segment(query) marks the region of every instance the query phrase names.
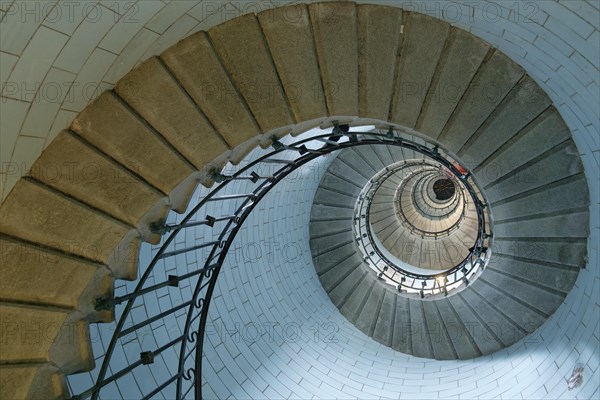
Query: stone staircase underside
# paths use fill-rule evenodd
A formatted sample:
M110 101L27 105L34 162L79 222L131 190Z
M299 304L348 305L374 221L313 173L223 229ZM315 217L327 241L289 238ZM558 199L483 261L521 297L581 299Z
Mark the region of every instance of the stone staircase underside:
M555 202L575 191L572 198L580 198L586 205L587 191L580 178L573 177L572 183L559 184L552 196L552 190L537 186L501 200L494 193L490 197L492 214L496 215L496 207L500 209L495 226L497 245L493 246L490 264L475 281L448 295L439 294L423 299L417 294L401 294L393 287L382 282L367 264L355 240L356 234L353 229L355 213L354 206L361 190L385 163L394 164L417 157L410 151L401 151L395 147L374 145L342 150L328 168L315 195L311 213L310 242L316 270L322 284L332 301L345 317L368 336L398 351L418 357L440 359L469 359L492 353L511 345L535 330L558 308L575 282L584 253L572 254L573 244L579 242L577 229L558 225L561 237L549 238L543 227L554 226L556 216L575 217L580 213L565 206L559 213L539 213L556 207ZM421 268L446 270L460 263L465 257L434 259L430 254L444 255L443 249L430 246L457 245L466 249L474 244L474 232L470 243L462 242L466 233L477 228L477 221L469 221L452 235L437 241L417 238L401 225L394 214L392 201L388 195L387 206L375 193L372 202L379 201L377 210L391 209L391 217L382 219L382 223L393 220L389 228L379 229L377 220L372 226L385 248L402 261ZM401 250L407 244L417 250L408 254L396 254L388 240ZM522 202L508 214L506 206L515 202ZM553 248L551 257L544 256L542 251ZM372 167L365 165L364 159L371 161ZM514 251L510 246L518 246L521 250ZM491 189L496 181L487 184ZM534 202L535 206L527 206L528 202Z
M137 254L141 241L157 242L147 225L164 217L170 209L183 212L197 183L211 185L206 173L230 161L237 162L256 144L267 145L272 134L284 135L336 120L359 125L377 120L416 129L436 139L473 165L494 205L499 243L528 242L545 249L534 263L531 254L514 254L507 245L497 259L512 261L494 267L504 279L512 279L510 268L559 270L570 283L583 263L587 233L587 191L580 161L567 128L543 91L509 58L466 32L435 19L387 7L340 2L299 5L239 17L181 41L161 55L144 62L86 108L67 131L61 133L40 156L28 176L20 180L3 203L0 211L2 256L0 287L0 319L5 329L0 360L0 398L58 398L67 396L64 375L92 368L94 360L87 334L89 324L114 319L111 312L94 312L93 299L111 294L114 279L137 279ZM459 88L460 96L440 99L435 90L451 85ZM557 283L535 279L538 290L557 292ZM556 307L561 296L549 308L527 313L539 319ZM485 86L493 83L497 94L482 102ZM490 178L486 168L492 164L502 174ZM395 311L418 313L406 304ZM476 307L488 307L474 298Z
M446 270L457 265L466 258L477 237L477 213L471 200L461 192L446 204L435 204L427 205L425 200L430 198L425 189L417 183L429 176L438 176L439 172L437 168L421 164L414 159L407 158L398 160L398 162L406 161L408 168L403 168L383 182L374 194L370 206L370 225L373 233L385 249L398 259L419 268ZM338 157L349 166L358 171L364 168L356 162L371 155L377 156L383 152L402 157L413 157L412 151L398 151L387 146L378 152L369 146L356 148L354 153L342 151ZM439 233L439 237L424 236L422 232ZM449 233L444 232L451 228Z

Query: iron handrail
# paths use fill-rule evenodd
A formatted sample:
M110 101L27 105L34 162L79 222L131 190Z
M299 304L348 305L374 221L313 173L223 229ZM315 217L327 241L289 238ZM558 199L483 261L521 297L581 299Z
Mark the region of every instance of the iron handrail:
M183 399L193 388L196 399L202 399L202 359L204 339L209 306L219 273L227 256L229 249L239 230L254 208L275 185L298 168L319 157L342 149L363 145L383 145L398 146L416 151L428 157L439 159L438 147L429 148L415 141L407 140L391 130L386 133L341 131L337 125L331 134L317 135L286 146L275 140L272 146L274 150L258 158L239 169L231 176L222 175L219 171L212 171L211 176L217 184L201 201L192 208L179 224L167 227L164 223L162 233L170 232L142 274L133 292L119 298L110 299L104 298L97 299L96 303L97 309L113 308L118 304L125 303L106 351L94 385L80 394L73 396L73 400L91 398L95 400L99 398L101 390L110 382L114 382L141 365L152 364L154 356L180 342L178 371L155 389L150 395L155 395L176 382L176 399ZM107 373L118 342L125 332L132 333L131 328L125 329L125 324L137 299L148 293L146 283L160 261L168 257L174 257L179 251L168 251L177 236L184 230L201 224L193 219L204 206L215 200L220 192L236 179L247 179L258 185L253 191L242 196L221 197L221 201L232 201L243 200L233 215L207 218L211 223L204 225L213 226L216 220L227 222L216 240L207 246L212 248L203 266L198 272L198 279L189 305L185 323L181 336L156 350L141 353L140 358L115 374L107 377ZM276 161L282 165L272 176L256 178L257 174L246 175L249 171L262 163L270 163ZM280 163L273 157L285 151L299 152L299 158ZM439 162L443 164L455 174L459 174L458 170L442 158ZM167 286L178 286L179 277L168 277ZM323 146L317 149L308 149L306 145L312 141ZM194 354L193 368L186 368L186 362ZM184 393L182 381L190 381L190 387ZM338 142L341 137L350 138L345 142ZM483 215L479 222L485 224ZM193 345L188 352L188 345ZM145 324L137 324L139 328ZM156 289L157 285L149 286Z

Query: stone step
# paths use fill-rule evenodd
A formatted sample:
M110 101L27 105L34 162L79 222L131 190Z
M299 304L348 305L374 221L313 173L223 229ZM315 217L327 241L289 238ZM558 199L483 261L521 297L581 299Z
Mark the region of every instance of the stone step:
M353 217L353 209L346 206L342 207L327 205L320 204L316 204L311 210L311 220L323 220L321 219L330 220L351 220Z
M370 170L374 172L373 175L374 175L384 169L387 165L382 162L378 155L374 150L375 146L359 146L351 149L370 166Z
M563 266L568 270L576 270L585 266L586 262L586 240L571 241L566 238L557 240L541 237L535 238L522 238L495 238L494 244L493 253L514 259L531 260L535 259L541 263L548 263Z
M297 4L284 8L271 8L258 14L258 18L292 111L297 121L306 121L321 118L328 114L325 101L312 29L307 6L303 4ZM289 43L295 43L291 47Z
M359 65L358 61L357 30L357 12L355 2L326 2L324 3L315 3L309 5L310 18L314 34L314 40L328 112L332 116L359 116L358 103L359 96L358 89Z
M352 242L340 243L336 246L330 247L326 249L316 248L311 249L311 251L317 274L323 273L329 270L339 263L358 253L358 249L356 244L353 240Z
M366 161L356 154L356 152L352 149L348 149L348 152L341 152L337 158L355 171L365 179L366 181L372 178L378 171L374 170Z
M344 207L353 209L355 205L356 201L356 197L347 195L339 192L330 190L323 187L321 187L315 192L314 203L317 204L327 205L339 207Z
M340 284L346 277L363 264L363 260L358 253L354 253L345 258L340 261L328 270L321 273L319 276L320 281L325 291L330 292Z
M578 174L570 178L564 179L558 182L516 195L492 204L493 213L496 223L507 220L526 219L537 214L560 213L570 213L569 210L578 209L587 209L589 206L589 197L586 178L583 174Z
M458 359L471 359L482 355L472 335L469 331L471 325L467 326L462 318L468 317L471 314L458 314L447 299L439 299L435 304L440 314L446 332Z
M345 219L333 220L325 220L323 221L316 219L311 220L310 225L310 238L312 239L318 237L327 235L343 231L347 231L352 229L352 221L350 217Z
M94 261L106 264L113 250L132 228L102 212L98 211L32 180L21 179L5 201L0 211L0 232L23 240L27 242L36 243L70 254L76 255Z
M29 173L33 178L55 189L132 226L139 227L148 241L158 242L161 237L152 234L147 226L151 222L164 220L169 211L168 201L160 191L153 187L70 132L64 130L49 145L35 163Z
M396 300L394 322L392 338L392 347L393 349L409 355L413 354L413 334L416 332L417 326L412 323L411 314L410 300L406 297L396 295Z
M363 279L353 289L340 309L340 312L351 322L356 325L363 309L365 305L368 301L369 297L377 282L373 279ZM372 274L369 270L366 275Z
M438 137L453 112L490 49L490 45L478 38L461 29L451 28L448 39L447 47L438 64L437 70L420 114L416 127L418 131L434 138ZM465 57L466 53L470 56Z
M53 400L68 398L68 390L66 382L63 375L57 369L57 368L46 363L37 363L35 364L28 364L0 365L0 398L5 399L44 399Z
M433 347L431 342L431 338L427 330L423 307L423 302L416 300L409 300L410 314L410 326L412 330L411 340L412 342L412 353L415 357L430 358L434 358Z
M247 14L215 26L208 31L208 35L216 52L232 79L235 86L245 101L263 134L291 125L296 122L291 112L269 49L257 17L253 14ZM269 81L269 85L261 84Z
M388 149L395 163L396 162L401 162L406 160L410 160L414 159L418 157L414 151L397 146L387 146Z
M523 69L498 50L494 50L488 60L483 63L471 82L467 90L437 139L442 143L452 152L456 153L469 139L491 114L524 74ZM494 87L494 92L490 91L489 87Z
M479 129L470 137L457 154L464 162L474 166L478 165L488 158L503 145L516 135L532 121L551 105L551 100L537 84L529 76L525 76L507 95Z
M501 281L496 281L497 274L493 279L487 276L493 274L493 272L484 277L479 277L476 281L471 284L474 291L483 297L499 311L505 318L509 320L518 328L517 330L524 336L530 333L548 318L548 314L527 302L520 299L521 291L518 292L514 291L512 286L504 286L503 283L509 282L514 285L514 280L510 280L506 278ZM553 302L554 304L554 299L547 298Z
M358 90L359 100L359 116L383 120L388 120L388 115L392 94L395 71L401 40L401 32L404 12L396 7L387 7L365 4L358 5L358 40L359 74Z
M389 237L382 242L385 248L390 249L391 249L395 248L398 244L403 242L403 238L410 233L403 229L396 229Z
M414 128L416 124L440 58L444 49L450 26L448 23L420 14L409 13L405 23L405 28L395 82L390 118L392 122L403 125L410 128Z
M554 238L578 238L585 239L588 235L588 227L589 215L588 211L580 211L567 214L552 216L548 216L519 221L496 224L494 230L496 236L500 238L506 237L517 238L545 237Z
M49 308L44 308L6 303L0 305L0 314L2 318L3 334L3 349L0 355L0 364L35 364L51 362L64 373L72 373L92 370L94 363L87 322L78 319L76 314Z
M364 278L368 272L364 269L360 267L356 268L334 288L329 292L330 300L335 304L338 309L341 309L344 305L349 297L354 293L356 288L360 283L365 282Z
M499 270L491 269L486 274L485 279L491 283L494 287L507 291L513 297L521 303L525 304L530 308L537 310L541 314L549 316L559 307L567 293L567 292L561 289L552 289L535 283L535 282L523 280L520 276L511 275L501 268ZM566 281L567 286L572 282Z
M378 146L372 146L372 149L384 166L388 166L394 163L395 162L391 153L392 152L387 148L391 146L380 145L376 145Z
M354 235L352 230L347 230L342 232L314 239L311 239L310 243L311 249L313 249L316 254L321 254L332 250L338 248L344 244L354 241Z
M366 334L372 337L378 320L378 316L380 311L386 290L379 282L375 281L369 294L363 293L363 296L368 296L356 321L356 327Z
M251 113L239 94L218 57L206 33L199 32L181 41L161 54L161 58L173 75L203 112L206 117L224 139L227 144L232 148L260 135L260 131Z
M492 203L536 188L540 188L551 183L583 172L583 167L576 148L573 142L569 140L558 145L547 152L537 157L530 160L527 164L495 181L484 188L487 196Z
M512 171L517 169L530 160L537 157L559 144L568 140L570 136L568 128L563 121L558 112L554 107L550 107L506 143L498 150L473 170L477 178L479 184L484 187Z
M449 333L437 307L438 302L430 301L424 301L422 302L424 317L426 334L428 334L433 350L435 359L440 360L452 360L458 358L457 352L454 348L453 342L450 338Z
M340 179L351 183L360 190L364 187L370 178L370 177L367 178L358 172L344 161L338 157L335 161L333 161L329 169L328 169L330 173Z
M95 100L81 113L73 121L71 129L106 154L142 177L152 185L167 195L193 173L194 169L183 157L162 140L150 126L136 115L111 92L105 92ZM128 132L127 136L122 132ZM158 158L161 162L157 163Z
M384 228L375 230L374 231L376 235L384 246L388 243L395 239L392 237L397 237L397 232L403 233L401 232L405 230L398 222L394 214L393 215L385 219L386 224Z
M158 57L154 57L145 61L119 81L115 87L116 93L132 108L163 136L167 142L171 145L195 167L200 170L220 155L227 154L229 147L224 140L207 120L200 110L170 73Z
M377 318L372 337L377 341L389 347L392 347L393 332L394 324L396 300L396 295L393 291L388 289L385 292Z
M361 187L358 187L354 182L350 182L339 177L333 174L329 169L328 171L323 177L319 185L321 188L325 188L331 190L350 196L357 198L361 190Z
M7 302L44 305L59 308L74 310L90 299L81 297L88 291L87 297L94 298L111 294L113 282L108 270L101 265L81 258L70 256L64 253L6 237L0 237L0 247L2 255L2 278L0 282L1 300Z
M461 336L459 336L462 341L466 340L472 343L475 348L483 355L490 354L500 350L504 347L504 343L500 339L497 334L499 324L488 325L488 318L484 319L478 314L477 310L483 310L484 303L474 298L478 306L468 303L460 293L448 297L448 304L455 313L456 319L460 319L460 325L464 328L459 330ZM458 356L469 354L469 353L463 353L463 348L465 352L469 349L459 345L456 345ZM495 320L502 322L502 319ZM490 319L489 322L495 322ZM449 314L443 314L450 316Z
M572 268L562 267L558 265L553 266L518 260L495 253L496 256L487 267L491 272L504 275L511 279L515 279L527 284L548 291L552 293L566 295L574 284L578 274L578 268Z
M499 303L495 303L498 299L497 293L491 298L482 295L477 291L473 289L474 284L480 281L480 278L469 286L469 290L465 290L458 294L449 298L459 315L468 315L467 313L463 314L463 308L458 304L453 301L456 296L460 296L461 300L468 304L469 309L476 317L476 320L467 317L462 320L471 323L477 322L473 328L475 332L479 331L481 333L475 333L475 340L483 354L488 354L489 349L499 350L504 347L509 343L513 343L525 336L526 332L515 322L509 319L500 312L505 309L497 307ZM506 302L501 304L506 307ZM482 283L480 283L477 287L481 287Z

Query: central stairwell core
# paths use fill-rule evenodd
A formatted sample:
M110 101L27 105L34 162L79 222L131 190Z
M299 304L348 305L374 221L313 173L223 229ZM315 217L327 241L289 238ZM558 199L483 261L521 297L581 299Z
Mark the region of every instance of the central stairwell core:
M456 189L453 181L447 178L442 178L437 180L433 184L433 191L435 195L436 200L443 201L449 200L455 195Z
M422 158L402 161L383 170L373 177L365 187L357 202L359 208L363 201L367 200L366 216L369 220L369 235L374 236L374 245L378 247L394 265L405 266L394 268L422 274L439 274L431 282L439 292L449 282L440 274L457 266L467 259L471 250L477 247L480 238L477 211L474 203L460 179L438 162ZM435 193L436 189L445 191L443 200ZM490 219L483 216L482 223Z
M378 282L404 296L423 298L434 296L446 296L453 290L464 287L474 280L483 269L490 258L491 218L486 202L473 179L458 160L429 140L399 131L394 134L398 145L378 144L354 147L341 151L326 173L322 190L318 193L314 203L324 202L330 207L340 205L341 196L355 192L348 201L344 201L349 207L335 211L336 216L343 212L351 221L353 245L368 270L375 275ZM438 181L444 185L446 199L440 200L433 189ZM320 241L313 241L317 255L321 251L319 246L328 246ZM340 240L347 235L338 235ZM323 211L334 213L331 209Z
M338 150L325 172L313 199L310 227L311 250L316 271L323 288L339 311L361 331L375 340L398 351L418 357L438 359L469 359L496 352L513 344L538 328L556 309L574 283L577 272L548 266L539 253L529 260L506 256L503 246L508 242L519 244L518 240L540 217L533 211L519 210L520 218L507 220L506 207L511 205L512 199L500 201L494 186L480 169L469 170L466 160L474 157L469 151L456 156L442 141L438 142L413 130L400 127L385 129L381 123L370 133L358 134L356 141L373 134L379 135L380 141ZM544 270L539 276L546 282L561 282L560 287L533 282L529 269ZM550 206L548 199L539 199L539 206ZM500 179L500 184L510 184L513 180Z

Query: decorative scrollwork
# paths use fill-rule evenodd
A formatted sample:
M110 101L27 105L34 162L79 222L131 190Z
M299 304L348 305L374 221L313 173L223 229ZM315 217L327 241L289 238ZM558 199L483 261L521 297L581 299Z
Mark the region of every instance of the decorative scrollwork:
M196 299L194 304L196 309L202 309L204 305L205 301L205 299L201 297L200 297Z
M182 375L184 380L188 381L195 380L196 378L196 370L193 368L188 368L188 369L184 371L183 375Z
M216 183L210 190L189 212L184 218L166 232L161 246L145 269L133 291L114 299L115 303L125 305L117 310L120 314L112 337L106 349L94 386L75 397L79 399L98 399L103 388L109 384L117 381L139 367L139 363L133 362L124 368L111 362L116 352L123 350L120 338L130 333L138 333L162 319L176 315L178 319L182 310L187 310L181 337L164 344L156 349L147 349L156 355L168 349L178 349L179 355L177 374L167 379L159 387L147 388L149 393L159 393L169 385L176 385L176 398L180 400L193 388L196 396L201 398L202 348L210 303L219 273L229 249L246 218L267 193L293 171L320 157L349 147L365 145L377 145L400 146L422 153L444 164L447 168L452 169L452 164L444 160L439 149L434 152L431 148L411 139L411 135L392 130L384 132L351 132L348 126L334 142L330 133L309 137L271 151L250 162L233 173L225 175L215 170L211 175ZM181 282L194 279L192 296L178 305L130 326L132 310L145 301L144 296L159 290L177 290ZM158 270L174 263L177 255L192 252L203 258L204 264L200 262L197 270L187 272L170 280L178 285L153 282L156 276L169 276L167 272ZM254 189L249 193L219 197L232 182L242 179L255 170L270 168L275 164L280 164L270 176L260 177L256 173L250 181ZM194 229L194 236L199 225L208 230L206 243L182 248L176 240L186 233L188 229ZM233 207L220 207L224 214L207 217L207 203L217 201L232 201ZM200 248L212 248L209 255L202 254ZM183 380L193 383L186 385L187 392L183 388ZM283 152L288 152L286 161L281 159ZM483 241L474 247L483 248ZM357 220L365 222L367 215ZM225 210L236 210L225 215ZM193 362L194 368L186 367ZM151 368L153 364L148 364L145 368ZM372 192L365 197L372 198Z

